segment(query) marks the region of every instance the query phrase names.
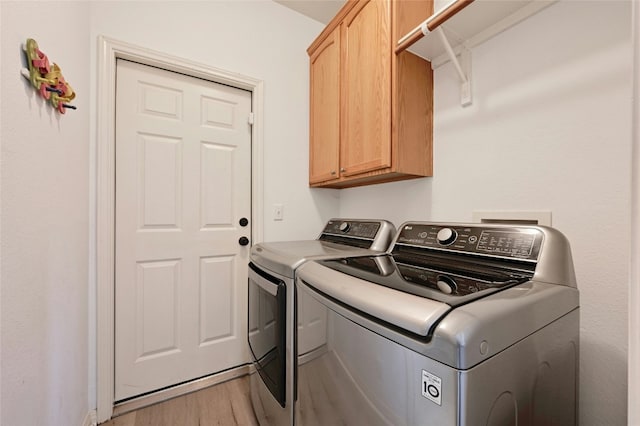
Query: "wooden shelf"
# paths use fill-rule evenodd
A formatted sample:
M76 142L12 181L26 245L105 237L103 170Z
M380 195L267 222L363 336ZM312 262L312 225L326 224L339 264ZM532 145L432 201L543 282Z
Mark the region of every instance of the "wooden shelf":
M399 40L396 49L396 53L407 50L423 58L432 62L432 66L436 67L448 61L449 57L441 40L435 32L430 32L441 27L454 50L457 54L463 45L470 49L554 3L557 0L454 0L440 9L420 25Z

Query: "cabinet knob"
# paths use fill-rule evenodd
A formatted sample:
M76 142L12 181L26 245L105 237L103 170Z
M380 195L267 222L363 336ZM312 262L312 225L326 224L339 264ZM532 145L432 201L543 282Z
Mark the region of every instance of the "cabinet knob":
M330 173L332 174L330 175L336 175L336 171L334 170L333 169Z
M347 170L343 167L341 167L340 170L340 172L344 172Z

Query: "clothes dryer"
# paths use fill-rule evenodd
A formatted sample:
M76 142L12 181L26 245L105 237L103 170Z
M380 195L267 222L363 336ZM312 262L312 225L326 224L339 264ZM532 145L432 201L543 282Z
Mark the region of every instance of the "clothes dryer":
M326 341L326 310L319 308L303 295L296 297L294 285L297 269L307 261L384 254L396 234L394 224L384 220L332 219L326 225L316 240L259 243L251 248L249 271L248 341L255 372L251 374L251 398L255 413L262 425L292 425L294 421L294 401L296 393L295 364L297 353L304 353ZM296 311L296 306L303 306L305 311L299 315Z

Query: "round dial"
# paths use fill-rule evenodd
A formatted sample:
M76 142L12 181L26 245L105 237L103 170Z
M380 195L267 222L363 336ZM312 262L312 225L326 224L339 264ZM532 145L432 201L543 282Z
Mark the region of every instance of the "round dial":
M451 294L457 290L457 284L454 279L448 276L442 275L437 278L437 286L443 293L447 294Z
M454 229L448 228L443 228L438 231L436 238L438 242L442 245L449 245L453 243L456 239L457 237L457 233Z
M342 222L339 226L339 230L342 232L348 232L351 227L351 225L347 222Z

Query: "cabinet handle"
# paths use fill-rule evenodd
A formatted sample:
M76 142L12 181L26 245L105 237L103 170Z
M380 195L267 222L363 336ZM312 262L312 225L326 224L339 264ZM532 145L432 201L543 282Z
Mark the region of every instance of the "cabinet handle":
M347 170L345 168L341 167L340 170L340 172L344 172Z
M331 173L331 175L336 175L336 171L334 170L332 170Z

